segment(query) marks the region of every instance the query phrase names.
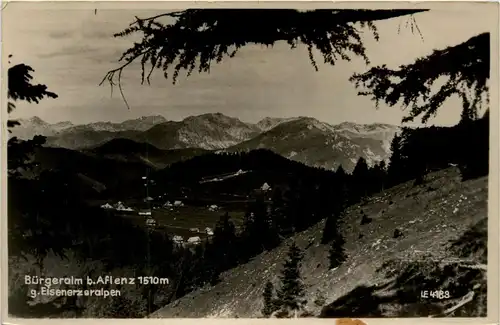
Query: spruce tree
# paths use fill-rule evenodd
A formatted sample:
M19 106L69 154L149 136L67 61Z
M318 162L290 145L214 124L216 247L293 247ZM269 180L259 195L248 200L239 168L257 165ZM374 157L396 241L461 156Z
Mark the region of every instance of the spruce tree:
M249 209L245 214L243 219L242 230L238 238L239 242L238 246L239 248L239 256L241 261L247 260L257 254L261 252L261 248L257 245L255 239L253 235L254 213Z
M374 171L378 190L382 191L385 189L385 185L387 177L387 168L386 163L383 159L375 166Z
M402 137L397 134L392 139L390 148L391 154L390 161L387 169L388 179L389 185L392 186L398 184L402 178L401 174L402 168L402 160L401 147Z
M479 111L486 106L489 92L490 64L490 33L483 33L472 37L462 43L444 48L435 50L429 55L418 58L412 63L400 66L394 70L389 69L386 65L372 67L369 71L361 74L355 74L351 79L360 90L358 94L371 97L377 106L381 102L393 107L399 107L410 108L409 113L401 122L412 122L419 116L424 125L433 117L448 99L455 96L462 100L462 119L474 119Z
M268 206L263 197L258 197L251 208L251 217L247 219L245 227L252 245L257 251L258 254L264 250L269 250L274 248L278 245L280 241L277 228L274 223L268 209Z
M288 255L283 267L282 273L280 277L281 282L281 286L278 292L278 298L280 310L280 314L282 314L286 317L291 315L292 313L296 316L298 312L304 309L306 302L304 298L305 294L305 289L301 277L300 270L301 262L303 258L302 250L294 243L292 243L289 249Z
M204 255L203 260L203 276L204 280L214 286L219 280L219 276L221 271L220 266L216 263L218 262L216 248L211 241L207 241L205 245Z
M276 188L273 193L272 200L272 204L271 209L272 219L277 230L281 234L286 234L287 230L287 220L286 207L286 203L283 197L283 192L280 188Z
M341 212L349 205L354 201L352 187L353 180L352 179L352 175L347 174L341 164L335 173L336 180L338 183L336 192L336 197L338 198L337 202L338 202L335 206L335 211Z
M8 230L9 234L9 254L26 255L34 255L37 261L37 265L42 269L42 262L47 254L51 251L60 256L64 256L64 249L63 238L68 239L67 233L56 233L57 227L61 227L69 222L55 222L49 217L42 216L36 204L30 203L27 211L22 213L11 207L12 199L16 197L16 193L19 198L28 197L26 193L8 190L13 195L9 196ZM59 96L49 90L45 84L32 84L33 76L35 71L31 66L21 63L9 67L7 78L7 113L11 114L16 108L16 103L20 102L38 104L41 100L50 98L55 99ZM7 141L8 149L8 158L7 169L9 180L9 185L21 178L21 171L28 171L35 167L34 154L38 148L45 144L46 140L44 136L36 135L30 140L21 140L16 137L12 137ZM20 121L13 119L7 119L7 129L10 134L14 127L21 125ZM41 203L47 203L41 199L40 192L30 197ZM26 232L33 234L28 241L25 236ZM8 58L8 64L11 65L12 54Z
M332 240L329 252L329 268L331 269L335 268L339 266L346 260L347 256L346 256L344 247L345 241L341 233L335 227L335 233Z
M182 70L189 76L194 71L209 72L212 65L233 58L242 47L252 44L271 46L280 41L286 41L292 50L302 43L308 50L308 57L314 70L319 70L314 52L318 50L325 63L333 65L340 60L350 61L353 57L361 57L368 65L369 61L361 35L372 35L376 41L379 36L374 21L382 20L415 14L426 10L418 9L400 10L318 10L302 11L291 9L277 9L273 10L253 9L244 10L214 9L206 10L188 9L180 11L167 12L151 17L135 18L125 29L114 36L119 37L126 37L132 34L140 36L140 40L125 51L122 57L124 62L121 67L108 71L101 83L108 81L111 85L120 83L122 71L133 61L141 62L142 75L141 81L149 83L152 72L157 69L163 72L166 78L171 78L174 84ZM414 20L407 20L413 31L415 27ZM162 18L169 17L169 23L162 22ZM253 28L256 21L259 21L258 28ZM358 24L368 29L360 30Z
M326 220L325 225L323 229L321 242L322 244L326 244L331 241L334 236L337 216L335 214L331 214Z
M347 256L346 256L344 248L345 241L341 233L340 229L340 225L343 213L339 216L332 216L327 220L323 234L322 243L325 244L331 241L331 245L329 251L329 268L332 269L337 267L345 261Z
M371 185L368 179L370 174L369 167L366 161L363 157L359 157L359 158L352 173L355 189L356 200L366 196L370 191L366 188Z
M215 227L213 236L212 243L215 249L214 250L217 261L217 265L220 272L224 271L236 265L237 259L237 252L235 251L236 237L236 230L235 226L227 212L222 216L221 216Z
M262 311L263 316L266 317L270 317L272 314L276 309L276 303L274 295L274 287L271 281L267 281L267 282L264 289L263 295L264 305Z
M347 205L343 196L343 194L340 194L340 197L338 197L339 202L335 204L335 208L334 211L327 219L323 230L321 243L326 244L336 237L338 232L337 228L341 220L343 219Z

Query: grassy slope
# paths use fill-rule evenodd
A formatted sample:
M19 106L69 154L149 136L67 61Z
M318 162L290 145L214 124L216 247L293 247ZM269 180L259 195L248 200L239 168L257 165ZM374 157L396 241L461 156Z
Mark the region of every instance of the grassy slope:
M307 291L308 309L317 317L323 308L314 304L318 291L322 292L328 304L346 295L359 286L381 285L387 282L386 275L378 271L384 262L396 260L403 261L423 261L426 254L437 260L453 258L452 253L447 248L450 240L457 239L471 226L487 217L487 177L461 182L459 172L452 168L428 175L426 184L414 188L411 182L400 185L372 197L362 205L350 207L345 219L343 232L347 242L345 246L349 258L342 266L334 270L328 271L328 246L320 244L324 222L294 236L293 240L305 250L302 272ZM276 284L278 275L287 252L287 245L282 245L276 249L261 254L248 263L227 272L222 277L222 282L212 287L204 288L192 293L153 313L151 317L259 317L262 306L262 294L265 281L270 280ZM393 302L384 304L382 316L394 316ZM361 211L374 219L372 223L360 227ZM405 236L399 239L392 239L395 226L404 232ZM484 256L475 257L478 261L484 260ZM359 234L365 235L359 240ZM421 290L434 288L417 288ZM357 304L364 304L358 300Z

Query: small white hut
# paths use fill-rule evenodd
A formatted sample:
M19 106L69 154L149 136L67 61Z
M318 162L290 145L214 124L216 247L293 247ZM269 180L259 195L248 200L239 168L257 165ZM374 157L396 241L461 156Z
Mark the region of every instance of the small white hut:
M143 216L151 216L152 214L153 213L149 210L147 209L145 210L140 210L138 213L138 215Z
M104 204L100 206L102 207L100 208L105 209L113 209L113 206L111 204L107 203Z
M179 245L183 244L184 240L184 238L183 237L178 235L174 235L172 239L174 243Z
M190 237L187 241L188 244L192 244L196 245L201 243L201 238L198 236L194 236L196 237Z
M114 208L117 210L122 210L126 208L124 204L120 201L118 203L114 205Z
M116 210L119 211L133 211L133 209L124 205L122 202L118 202L116 206L115 207Z
M152 227L156 226L156 220L155 220L152 218L148 218L146 221L146 226Z

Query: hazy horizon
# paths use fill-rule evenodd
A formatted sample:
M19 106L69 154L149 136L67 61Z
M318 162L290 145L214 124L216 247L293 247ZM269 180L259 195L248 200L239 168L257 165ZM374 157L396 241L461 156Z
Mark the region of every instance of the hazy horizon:
M131 109L127 109L117 90L111 98L109 85L97 86L107 71L118 66L117 58L133 44L133 39L116 39L111 35L122 30L137 17L153 16L159 11L131 10L99 10L96 15L94 10L71 10L67 4L51 4L62 9L46 10L43 3L10 3L3 13L4 27L4 53L13 55L12 64L23 62L35 68L34 82L46 84L49 90L58 94L60 98L43 100L38 104L19 103L11 118L26 118L37 116L50 124L68 120L75 124L84 124L101 121L117 123L142 116L162 115L168 120L181 120L189 116L218 112L253 124L266 117L286 117L309 116L330 124L349 122L362 124L381 123L399 125L405 113L399 106L391 108L381 104L378 110L368 97L358 96L354 85L347 80L352 74L366 71L372 66L386 64L391 67L412 63L415 59L447 46L459 44L480 33L490 31L491 21L496 16L484 16L484 11L459 10L457 6L413 15L424 38L404 27L408 18L396 18L375 23L379 30L380 41L376 42L371 36L363 39L372 65L368 66L360 59L355 57L351 62L339 61L333 66L323 64L320 56L316 56L319 72L312 67L304 47L290 50L288 45L280 43L272 48L247 45L232 59L227 58L212 67L211 73L194 74L187 79L182 71L176 85L172 85L171 80L165 80L159 71L153 73L151 85L140 85L140 66L132 63L122 77L124 92ZM430 120L428 125L453 125L459 121L462 103L456 97L446 102L436 117Z
M196 115L191 115L184 118L174 120L167 117L161 114L147 115L140 116L136 118L129 119L129 118L117 121L104 120L100 120L82 123L75 123L71 121L67 120L63 120L54 122L47 121L40 117L35 115L19 118L21 120L28 120L32 118L38 118L47 123L53 125L59 123L71 122L74 125L84 125L94 123L112 123L117 124L146 117L160 116L164 118L168 121L179 122L189 117L194 116L198 116L206 114L216 114L220 113L227 117L235 118L245 123L250 124L255 124L267 118L275 119L300 118L312 118L309 116L304 115L302 116L289 116L285 117L267 116L255 122L250 122L232 115L226 114L219 112L211 112L209 113L203 113ZM356 123L361 125L366 124L387 124L397 126L396 124L385 123L375 122L370 123ZM336 125L346 123L355 123L357 122L347 121L341 121L337 123L330 123L328 124ZM317 119L318 121L328 123L328 122Z

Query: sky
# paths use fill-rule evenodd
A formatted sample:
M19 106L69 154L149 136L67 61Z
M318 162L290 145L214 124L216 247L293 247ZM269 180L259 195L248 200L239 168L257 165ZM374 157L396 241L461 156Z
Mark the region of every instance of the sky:
M147 17L163 12L156 10L126 9L101 10L72 8L68 3L47 9L43 2L33 3L11 3L3 12L3 34L4 54L13 54L12 64L23 62L35 68L35 82L47 84L50 90L58 94L60 98L43 100L38 104L18 103L18 109L12 114L13 118L37 116L48 122L70 121L76 124L104 121L118 122L147 115L162 115L170 120L179 120L192 115L219 112L249 122L256 122L265 117L311 116L325 122L335 124L347 121L359 123L387 123L399 125L405 113L401 108L381 105L378 110L368 97L358 96L353 84L347 81L352 74L364 72L370 68L359 58L350 62L340 61L334 66L322 64L322 57L316 56L320 71L315 71L304 48L290 50L287 44L279 44L272 48L262 48L254 45L245 47L234 57L212 67L210 74L193 73L188 79L182 72L176 85L164 78L161 70L153 74L151 85L140 85L140 65L132 64L123 73L122 84L130 109L128 109L117 91L111 96L109 84L98 85L107 71L120 65L117 61L121 54L133 44L133 39L112 38L113 34L122 30L134 20L134 16ZM486 10L479 4L474 11L469 7L451 6L413 15L424 39L405 26L409 16L376 22L381 37L378 43L367 34L364 41L372 66L386 64L392 68L413 62L417 58L428 54L433 50L460 43L477 34L493 30L496 22L495 10ZM428 124L441 125L452 125L459 121L461 106L459 99L448 100L437 116Z

